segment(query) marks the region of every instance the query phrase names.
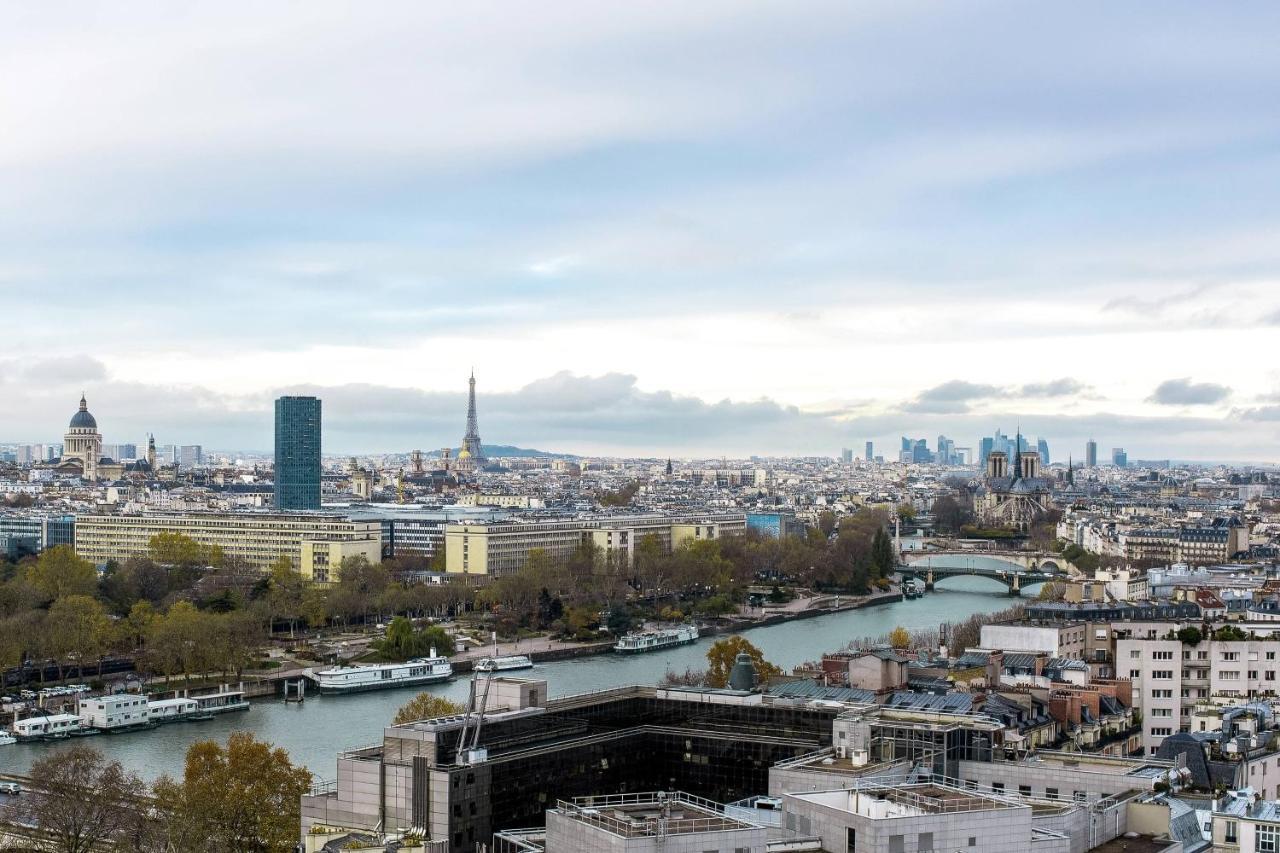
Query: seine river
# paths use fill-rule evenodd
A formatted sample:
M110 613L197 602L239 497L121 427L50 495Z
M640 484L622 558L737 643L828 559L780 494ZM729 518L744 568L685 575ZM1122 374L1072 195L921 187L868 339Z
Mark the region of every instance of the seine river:
M89 743L149 780L165 773L181 776L186 747L197 740L223 739L234 730L251 730L259 737L287 750L295 763L303 764L322 780L335 777L335 753L380 742L382 728L418 689L406 688L344 696L311 696L301 704L266 699L255 701L249 711L224 715L209 721L166 725L153 730L94 737L74 742ZM898 625L918 630L964 619L972 614L1001 610L1014 603L994 581L972 577L954 577L939 584L939 589L921 598L749 630L744 635L762 649L767 659L787 669L864 637L885 634ZM631 684L655 685L668 669L704 668L706 650L715 639L704 638L692 645L636 656L605 655L542 664L517 675L546 678L550 696L580 693ZM63 744L20 744L0 747L0 770L23 774L34 760ZM460 702L465 700L468 681L462 678L427 689Z

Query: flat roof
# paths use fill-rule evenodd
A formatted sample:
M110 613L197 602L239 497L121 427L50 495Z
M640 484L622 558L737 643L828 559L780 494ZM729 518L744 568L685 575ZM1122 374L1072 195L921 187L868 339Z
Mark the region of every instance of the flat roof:
M1002 809L1027 808L1027 804L1014 800L942 784L926 783L878 786L810 792L789 793L785 796L845 811L866 817L880 819Z
M625 838L682 835L697 833L754 830L762 829L759 825L726 816L719 804L678 791L674 792L647 792L632 794L578 797L570 801L558 801L553 813Z

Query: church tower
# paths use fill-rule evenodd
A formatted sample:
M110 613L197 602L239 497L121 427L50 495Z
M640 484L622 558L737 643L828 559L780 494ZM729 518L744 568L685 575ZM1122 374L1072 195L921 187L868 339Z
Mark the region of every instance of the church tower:
M153 475L156 471L156 447L153 434L148 434L148 441L146 459L149 470Z

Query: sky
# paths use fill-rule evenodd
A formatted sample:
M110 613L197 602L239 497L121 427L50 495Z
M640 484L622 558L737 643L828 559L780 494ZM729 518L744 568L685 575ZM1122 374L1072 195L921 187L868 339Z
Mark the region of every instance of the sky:
M457 446L464 428L467 374L476 370L483 440L565 452L650 456L834 454L872 439L889 456L903 434L971 446L998 428L1048 438L1054 459L1080 455L1089 436L1132 457L1280 461L1280 65L1280 3L1125 3L702 2L596 3L50 3L0 5L0 441L57 441L84 390L107 442L199 443L214 449L270 449L272 398L282 393L315 393L325 401L325 452L360 453Z

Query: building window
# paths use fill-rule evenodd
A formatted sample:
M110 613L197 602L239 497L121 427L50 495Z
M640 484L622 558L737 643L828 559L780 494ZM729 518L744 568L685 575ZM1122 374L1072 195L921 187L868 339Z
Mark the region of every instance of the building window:
M1019 794L1023 796L1031 796L1031 789L1030 785L1019 785Z
M1255 835L1256 843L1256 850L1262 853L1278 853L1280 849L1280 826L1264 824L1258 824Z
M903 835L890 835L888 839L888 853L905 853L905 844Z
M1225 841L1229 843L1233 843L1237 842L1237 822L1233 820L1227 820L1225 823Z
M934 850L933 841L933 833L921 833L918 835L917 848L918 853L930 853Z
M1046 788L1046 798L1055 800L1058 799L1059 793L1058 788Z

